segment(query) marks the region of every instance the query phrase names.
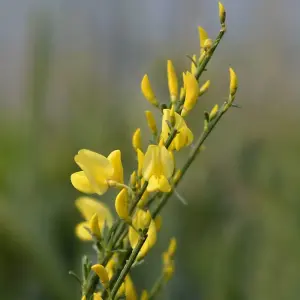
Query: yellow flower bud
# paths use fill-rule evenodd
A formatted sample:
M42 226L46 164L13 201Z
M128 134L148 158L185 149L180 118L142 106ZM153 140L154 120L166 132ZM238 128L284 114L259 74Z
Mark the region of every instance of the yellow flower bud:
M205 93L206 93L210 86L210 80L207 80L200 88L199 93L199 97L203 95Z
M154 220L156 228L156 231L159 232L161 228L162 224L162 218L159 214Z
M168 60L167 63L167 69L168 85L172 103L176 101L176 99L178 96L178 81L175 69L173 64L171 60Z
M99 226L99 222L98 215L95 213L90 220L89 225L92 233L96 238L100 239L101 235L101 234Z
M154 135L158 134L157 133L157 129L155 119L151 111L145 111L145 114L147 121L148 126Z
M193 75L189 72L187 72L185 76L185 80L186 96L181 115L184 116L182 117L186 116L189 111L193 108L196 103L199 93L199 86L197 81L194 75Z
M216 104L211 111L209 115L209 119L210 121L214 119L215 118L217 114L219 109L218 104Z
M195 53L192 57L193 61L191 63L191 72L194 76L195 75L197 70L197 65L196 67L195 63L197 59L197 57Z
M116 198L115 203L115 208L118 215L121 219L128 220L129 218L129 205L128 196L128 192L126 188L123 188L119 193Z
M170 257L173 257L175 253L177 246L177 242L175 238L172 238L170 241L170 242L167 252Z
M174 273L175 269L174 263L173 261L167 252L163 253L163 273L166 281L170 280Z
M152 105L157 106L158 106L158 104L157 100L153 91L147 74L143 77L141 84L141 89L144 96Z
M103 266L99 264L96 264L91 267L91 268L97 275L99 278L102 284L105 288L107 288L109 284L109 277L107 272L104 266Z
M212 39L206 39L204 42L204 47L203 47L206 52L208 52L211 48L213 44L213 43Z
M136 171L133 171L133 172L130 177L130 184L132 187L136 187L135 186L137 182L137 176Z
M182 87L181 86L180 93L180 99L182 99L184 97L185 93L185 89Z
M143 194L143 195L137 205L139 208L143 208L147 202L149 194L149 192L145 191Z
M219 16L220 22L222 26L225 24L226 16L226 12L224 7L222 3L220 2L218 2L219 10Z
M132 144L133 148L137 151L139 149L141 149L141 129L139 128L137 128L132 137Z
M137 151L138 168L138 175L139 177L142 176L143 167L144 161L144 154L139 148Z
M201 56L202 51L203 53L204 46L204 42L208 39L208 35L204 28L199 26L198 29L199 33L200 45L201 52L200 50L200 58Z
M237 89L238 85L238 81L235 71L231 68L229 68L230 78L230 95L233 96L236 94Z
M86 296L84 294L81 299L82 300L86 300Z
M93 296L93 300L103 300L103 298L102 298L100 293L94 293Z
M145 290L143 290L141 296L141 300L148 300L149 298L148 292Z

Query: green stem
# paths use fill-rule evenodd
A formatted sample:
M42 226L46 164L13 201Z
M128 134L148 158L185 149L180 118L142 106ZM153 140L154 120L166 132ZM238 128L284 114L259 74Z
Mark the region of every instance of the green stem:
M203 131L196 144L189 156L189 157L181 170L181 176L179 180L177 182L174 187L175 188L181 180L193 161L199 153L199 150L209 135L215 127L226 111L224 109L227 104L228 106L227 101L220 110L220 111L217 117L212 121L208 124L208 128L207 129ZM152 212L152 216L154 219L167 202L169 198L173 193L174 188L171 192L167 193L164 194L161 198L158 204Z
M111 294L113 300L118 291L126 276L129 272L139 253L147 238L147 231L142 233L136 246L133 250L130 256L120 274L113 288Z

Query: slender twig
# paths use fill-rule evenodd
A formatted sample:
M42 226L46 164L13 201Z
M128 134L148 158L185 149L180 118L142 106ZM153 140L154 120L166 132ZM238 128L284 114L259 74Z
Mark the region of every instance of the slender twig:
M141 233L139 240L136 246L133 250L130 256L120 274L114 286L113 286L111 294L113 300L126 276L129 272L139 253L147 238L147 230L144 231L146 232Z

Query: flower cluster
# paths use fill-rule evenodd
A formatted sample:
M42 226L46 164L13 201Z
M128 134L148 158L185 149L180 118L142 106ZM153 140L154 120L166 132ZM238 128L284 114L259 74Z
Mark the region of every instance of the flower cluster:
M80 150L74 159L80 170L71 175L71 182L78 191L88 195L103 195L110 189L118 190L114 198L115 215L110 211L106 204L90 196L82 196L76 200L76 205L85 220L76 226L76 234L81 240L93 242L97 255L98 262L94 265L85 257L82 264L82 299L125 299L133 300L138 298L130 273L131 269L140 265L156 242L162 221L159 213L173 193L177 195L176 188L181 179L202 148L204 141L224 114L233 104L237 88L237 78L235 72L230 67L230 81L228 98L221 107L214 105L210 112L204 112L204 120L203 131L195 143L193 131L189 128L186 118L195 108L198 101L208 90L210 86L209 80L201 84L200 78L226 30L225 19L226 15L224 6L219 2L219 13L221 28L218 36L215 40L209 39L207 32L199 26L200 46L200 54L191 56L191 67L183 73L180 81L172 61L168 59L166 72L170 97L168 103L161 103L153 89L147 74L141 80L141 92L149 103L161 113L161 125L157 125L153 112L149 109L145 113L146 120L152 137L149 145L143 147L141 131L139 127L133 132L132 141L133 152L136 157L137 164L126 184L124 180L121 150L113 150L107 157L90 150ZM176 240L172 237L168 250L163 253L162 274L149 292L145 290L141 293L140 299L153 299L159 291L170 279L174 272L174 256L176 248ZM189 148L190 152L184 165L180 169L176 163L176 152Z

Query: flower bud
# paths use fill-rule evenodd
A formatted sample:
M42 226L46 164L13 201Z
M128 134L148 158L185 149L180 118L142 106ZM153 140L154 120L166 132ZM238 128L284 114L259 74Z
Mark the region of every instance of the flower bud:
M210 52L209 51L212 47L213 43L212 39L206 39L204 42L204 47L203 47L206 52Z
M153 115L151 111L145 111L145 114L147 121L148 126L154 135L158 134L157 133L157 129L155 120Z
M178 81L175 69L173 64L171 60L168 60L167 63L167 69L168 85L171 98L171 102L173 103L175 102L177 97L178 97Z
M225 24L226 16L226 12L224 7L222 3L220 2L218 2L219 10L219 17L221 25L224 26Z
M123 188L119 193L116 198L115 203L115 208L117 213L120 218L124 220L128 220L129 218L129 209L128 196L128 192L126 188Z
M143 290L141 296L141 300L149 300L149 296L147 291L145 290Z
M105 288L107 288L109 284L109 277L107 272L104 266L103 266L99 264L96 264L91 267L91 268L97 275L99 277L100 281Z
M199 33L200 45L200 50L201 48L200 55L203 52L204 46L205 41L208 39L208 35L204 28L199 26L198 29Z
M157 107L158 105L158 103L155 95L153 91L147 74L143 77L141 84L141 89L144 96L151 104Z
M103 298L102 298L100 293L94 293L93 296L93 300L103 300Z
M206 93L210 86L210 80L207 80L200 88L199 93L199 97L203 95L205 93Z
M167 252L170 257L173 257L177 248L177 242L175 238L172 238L170 241L170 242Z
M209 121L211 121L215 118L217 114L219 109L218 104L216 104L213 108L209 114Z
M90 228L92 233L96 238L100 239L101 235L101 230L100 232L99 224L98 215L95 213L90 220L89 223Z
M139 149L141 149L141 129L139 128L137 128L132 137L132 144L133 148L137 151Z
M238 85L238 81L235 71L231 68L229 68L230 78L230 95L233 96L236 94L237 89Z

